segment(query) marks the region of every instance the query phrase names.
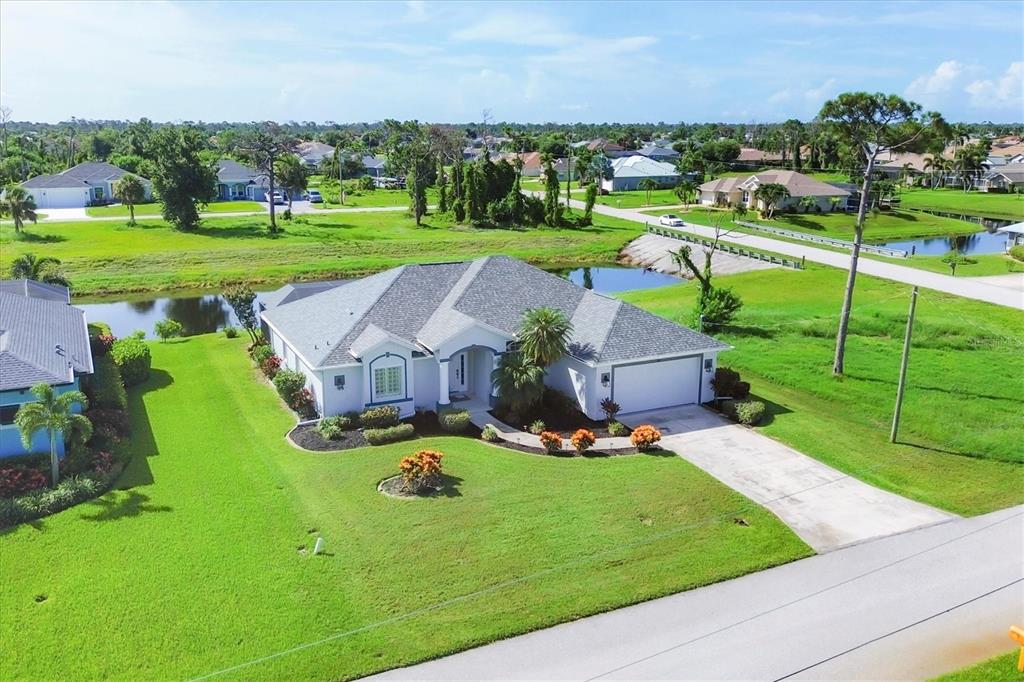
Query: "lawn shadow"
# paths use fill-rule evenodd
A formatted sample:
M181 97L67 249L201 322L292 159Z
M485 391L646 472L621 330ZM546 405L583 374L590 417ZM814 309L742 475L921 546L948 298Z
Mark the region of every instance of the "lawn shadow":
M129 444L132 455L131 461L115 482L115 487L119 490L127 490L137 486L151 485L154 480L148 461L150 457L160 455L143 398L146 393L164 389L173 384L173 377L162 369L151 369L149 379L128 391L128 409L131 420L132 432L129 438Z
M742 336L772 339L776 337L775 331L752 326L728 325L724 325L723 331Z
M33 520L23 521L7 527L0 530L0 537L8 534L24 526L28 526L39 532L45 531L46 525L43 519L31 519Z
M776 415L791 414L793 411L787 407L758 395L752 392L748 398L760 401L764 403L766 407L765 414L761 421L757 426L766 426L772 424Z
M439 478L439 488L431 495L433 496L453 498L462 496L458 489L463 482L463 478L442 473Z
M907 386L915 390L935 392L967 397L985 399L1005 402L1015 407L1016 405L1015 398L1008 396L1001 396L964 390L959 387L955 389L946 388L938 386L932 386L925 384L915 382ZM895 388L897 385L897 379L886 379L867 376L853 373L846 374L849 378L867 382L883 384Z
M679 454L674 451L657 446L656 446L644 451L639 451L637 454L645 456L660 457L668 457L672 458L680 456Z
M280 236L276 234L272 235L268 230L268 222L254 222L236 226L214 227L205 225L205 221L188 233L192 234L227 239L245 239L268 238Z
M44 244L61 242L66 241L67 238L63 236L50 234L38 234L27 232L21 232L14 237L14 241L18 241Z
M170 506L149 504L151 497L135 490L129 491L118 490L85 503L88 508L95 509L95 513L89 514L82 514L80 518L91 521L105 521L137 516L145 513L174 511Z
M821 224L807 218L794 214L785 214L786 221L796 226L806 229L817 231L823 231L827 228Z

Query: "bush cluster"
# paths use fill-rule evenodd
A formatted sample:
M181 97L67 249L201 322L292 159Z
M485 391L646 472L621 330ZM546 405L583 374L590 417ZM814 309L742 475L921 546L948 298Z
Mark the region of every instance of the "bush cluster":
M610 435L616 437L625 436L629 434L630 432L628 427L620 422L616 421L610 421L607 428Z
M48 477L38 469L23 465L0 468L0 498L18 497L38 489L46 487L48 483Z
M122 410L127 410L127 397L120 370L111 357L107 355L94 357L94 372L83 380L83 389L89 399L89 404L94 408L104 408Z
M222 330L226 338L231 339L237 338L239 334L238 328L233 326L227 326Z
M363 433L365 440L372 445L381 445L409 439L415 436L415 430L412 424L402 423L397 425L383 428L369 428L364 430Z
M322 419L317 426L317 431L325 438L329 440L336 440L340 438L343 432L350 431L356 428L357 424L356 419L349 415L337 415Z
M276 373L273 379L273 383L279 395L289 406L293 405L299 392L305 387L306 379L305 375L300 371L288 369L282 369Z
M405 491L412 493L417 493L427 487L435 486L439 481L442 471L441 461L443 457L443 453L431 450L421 450L408 457L404 457L399 464Z
M263 343L259 343L250 347L249 352L250 357L258 366L266 359L275 355L273 348L269 344Z
M180 322L172 319L164 319L156 322L154 329L155 334L162 340L165 341L172 338L176 338L182 336L184 328Z
M488 424L481 430L481 439L487 442L495 443L501 440L498 430L492 424Z
M552 454L560 452L563 446L563 440L558 433L547 431L543 431L539 436L540 443L548 453Z
M368 408L359 415L359 421L361 426L365 429L383 429L397 425L399 421L399 413L398 408L393 405L386 405L376 407Z
M266 377L272 380L274 379L280 370L282 362L279 356L272 354L270 356L263 359L259 364L259 368Z
M595 435L589 430L581 428L574 432L569 440L578 455L582 455L594 445L596 441Z
M605 415L609 425L614 422L617 415L621 409L620 405L607 396L600 403L600 408Z
M106 356L117 339L112 333L99 333L97 334L90 334L90 347L94 358Z
M740 401L731 401L727 403L726 413L736 421L744 425L753 426L759 424L762 420L766 412L766 406L764 402L756 400L742 400Z
M648 450L655 446L661 439L662 434L658 429L651 425L644 424L635 428L631 434L630 439L632 444L638 451L643 452Z
M465 432L469 428L471 421L469 412L464 409L450 409L441 412L438 416L439 425L443 432L456 434Z
M538 419L534 421L529 425L528 430L531 434L535 435L539 435L547 430L547 426L543 420Z
M147 344L135 336L118 339L111 347L110 354L120 371L121 377L126 386L136 385L144 381L148 378L151 366L151 353Z
M16 498L0 498L0 526L7 526L48 515L62 510L95 496L100 488L100 482L91 476L65 478L55 488L38 490Z
M718 367L715 372L715 375L711 383L717 397L728 397L738 400L742 400L748 397L750 392L750 384L740 380L740 373L727 367Z

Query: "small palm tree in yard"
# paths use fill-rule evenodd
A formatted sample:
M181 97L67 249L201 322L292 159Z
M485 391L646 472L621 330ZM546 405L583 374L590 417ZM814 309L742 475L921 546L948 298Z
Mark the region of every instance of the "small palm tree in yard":
M13 220L16 233L20 234L23 230L25 221L37 222L36 204L31 195L24 189L16 185L10 185L5 188L3 197L0 201L0 217L7 217Z
M817 206L817 201L816 197L807 195L801 198L798 203L799 207L804 211L802 212L808 213L814 210L815 206Z
M70 282L57 269L62 262L54 257L38 257L31 253L27 253L15 258L11 264L10 275L12 279L26 279L70 288Z
M696 191L697 187L694 183L688 180L684 180L677 185L673 190L679 200L684 206L687 209Z
M58 395L52 386L41 382L33 386L30 390L37 400L34 402L23 404L16 414L14 420L20 432L22 441L27 451L31 448L32 437L40 430L46 430L49 438L51 473L51 484L55 486L59 480L59 462L57 452L57 434L66 435L76 430L86 441L92 434L92 425L88 418L83 415L74 413L73 408L76 403L84 410L88 405L87 397L80 391L74 390Z
M790 192L784 185L777 183L767 183L759 186L754 193L754 197L761 202L764 208L764 214L765 218L770 219L773 217L776 205L790 196Z
M140 179L136 176L129 173L124 176L115 182L113 189L114 196L121 201L122 204L128 207L130 213L129 226L135 226L135 206L145 200L145 187Z
M572 326L565 314L554 308L542 307L526 311L519 332L520 347L527 360L542 368L546 367L557 361L565 354L572 330Z
M507 352L502 355L497 369L492 372L491 380L497 391L501 403L517 418L526 413L542 399L544 390L544 370L518 352Z
M645 192L645 200L647 205L650 205L651 192L658 188L658 184L653 180L649 178L643 178L638 185L638 189L639 189Z

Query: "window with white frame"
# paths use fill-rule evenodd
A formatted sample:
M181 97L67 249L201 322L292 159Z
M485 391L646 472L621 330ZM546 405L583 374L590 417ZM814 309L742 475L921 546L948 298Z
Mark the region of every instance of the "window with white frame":
M400 397L403 393L402 386L402 367L398 366L392 366L390 367L376 368L374 371L374 391L375 399L390 398Z

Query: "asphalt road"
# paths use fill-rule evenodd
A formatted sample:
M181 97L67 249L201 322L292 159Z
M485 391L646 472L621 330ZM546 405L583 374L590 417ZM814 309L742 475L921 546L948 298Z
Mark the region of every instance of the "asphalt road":
M382 673L377 679L482 680L507 679L739 679L750 680L811 679L925 679L1010 650L1014 643L1006 636L1010 624L1024 624L1024 512L1024 505L972 519L961 519L841 549L748 576L546 629L408 668Z

